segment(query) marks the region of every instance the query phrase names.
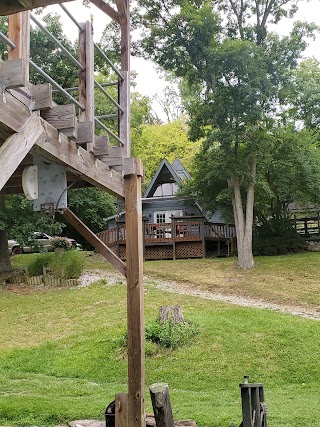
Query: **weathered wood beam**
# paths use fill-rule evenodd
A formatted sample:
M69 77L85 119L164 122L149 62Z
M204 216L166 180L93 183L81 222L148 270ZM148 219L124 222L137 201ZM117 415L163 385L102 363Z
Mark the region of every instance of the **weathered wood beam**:
M35 85L27 84L26 87L22 87L14 89L10 89L9 92L16 98L29 108L29 110L35 111L39 110L43 110L52 108L53 104L52 95L52 87L50 83L48 83Z
M2 88L0 86L0 129L3 128L8 132L19 132L23 125L27 121L31 114L29 109L7 91L3 92Z
M20 0L1 0L0 7L0 16L10 15L16 13L35 8L47 6L60 3L72 1L73 0L23 0L24 6Z
M142 221L141 176L135 174L127 174L125 177L125 197L126 219L126 254L127 276L127 311L128 333L128 425L131 427L145 427L145 363L144 340L144 299L143 276L143 244ZM136 168L132 165L128 170L131 173ZM135 159L131 159L131 163L135 163Z
M29 64L30 42L30 11L26 11L16 14L10 15L8 21L8 37L17 47L14 49L10 47L8 49L8 59L11 60L18 59L22 59L24 65L23 65L27 82L29 79ZM28 0L19 0L23 7L32 7L32 1Z
M119 93L119 101L120 105L124 111L124 112L120 114L119 125L119 138L126 144L123 148L123 153L124 157L129 158L131 153L130 134L130 73L127 71L122 71L122 76L123 74L124 80L120 82Z
M115 405L116 403L115 412L115 427L128 427L128 394L126 393L117 393L115 397Z
M34 144L40 139L44 140L44 128L38 115L32 115L28 121L24 125L21 129L20 132L10 136L0 148L0 191L28 153Z
M95 247L97 251L107 259L114 267L118 269L119 272L126 276L126 266L124 262L115 254L79 219L70 209L66 209L63 213L64 218L86 239L89 243Z
M120 18L118 12L111 7L102 0L91 0L91 3L98 7L101 10L105 13L116 22L120 23Z
M4 61L0 63L0 81L1 87L5 87L6 89L15 88L26 86L27 82L25 70L25 64L22 58L13 60Z
M128 22L129 18L129 5L128 0L115 0L121 24L125 24Z
M76 125L76 114L75 105L71 104L66 105L58 105L54 106L50 109L41 112L41 116L50 124L57 129L65 129L74 128Z
M99 160L94 158L94 156L68 139L64 134L60 133L52 126L48 123L44 122L45 129L47 137L45 141L39 141L32 149L43 157L65 165L71 171L79 176L84 180L117 196L124 197L124 182L121 174L115 171L111 170Z
M79 116L79 122L92 122L92 132L91 141L87 143L87 150L92 152L93 144L95 107L94 102L94 47L92 23L88 21L80 25L86 30L79 32L79 62L84 66L84 71L80 71L79 76L79 102L85 107L85 111L80 111Z

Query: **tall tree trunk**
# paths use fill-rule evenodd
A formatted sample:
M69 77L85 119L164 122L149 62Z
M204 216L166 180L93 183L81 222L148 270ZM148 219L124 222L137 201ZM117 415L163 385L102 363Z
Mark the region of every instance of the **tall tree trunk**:
M7 234L5 230L0 230L0 273L5 272L11 270L11 262L9 253L8 248L8 241ZM4 208L4 202L5 202L3 197L0 197L0 210L2 211Z
M228 182L229 187L232 191L232 202L236 229L238 253L238 266L242 269L249 269L254 267L254 263L252 251L253 212L255 186L256 170L256 158L253 156L250 167L252 176L252 180L247 188L246 197L246 208L244 213L244 210L241 195L241 180L237 177L232 177Z

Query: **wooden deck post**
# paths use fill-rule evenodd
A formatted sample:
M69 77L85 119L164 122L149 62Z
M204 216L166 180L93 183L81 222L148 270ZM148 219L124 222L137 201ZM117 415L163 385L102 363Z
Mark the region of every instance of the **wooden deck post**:
M88 21L81 24L85 31L79 31L79 62L85 67L85 71L80 71L79 76L79 102L85 106L85 111L80 111L79 116L79 122L92 122L92 142L94 139L94 117L95 113L94 100L94 47L92 23ZM93 149L93 142L87 145L87 150L90 151Z
M30 42L30 11L26 11L15 14L9 16L8 21L8 38L16 45L16 49L8 48L8 60L22 59L24 67L25 73L25 77L28 82L29 78L29 64Z
M128 333L128 425L131 427L145 427L145 363L144 340L144 300L143 277L143 250L142 217L141 185L143 173L142 163L140 159L124 159L125 196L126 218L126 257L127 279L127 311Z

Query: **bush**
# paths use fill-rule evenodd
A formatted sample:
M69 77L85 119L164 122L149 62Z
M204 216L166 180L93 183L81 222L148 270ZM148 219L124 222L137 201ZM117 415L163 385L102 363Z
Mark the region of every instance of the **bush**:
M84 267L84 256L83 252L79 251L70 251L59 254L55 254L52 258L52 262L51 260L49 267L53 275L61 278L68 279L75 279L80 277L83 271Z
M198 330L194 323L190 322L186 322L174 323L170 320L168 321L162 322L158 319L147 323L145 327L145 336L146 340L160 345L161 346L167 348L175 349L179 347L187 344L192 338L198 334Z
M68 240L62 237L56 237L52 239L51 238L51 243L54 249L59 248L64 249L66 250L70 248L70 245Z
M42 253L33 258L27 266L28 274L31 276L35 276L42 275L43 273L43 267L48 267L52 258L52 254L46 253Z
M281 255L296 252L303 252L306 248L306 242L294 229L291 221L285 218L280 218L276 219L272 218L269 222L254 230L253 237L253 251L254 255Z

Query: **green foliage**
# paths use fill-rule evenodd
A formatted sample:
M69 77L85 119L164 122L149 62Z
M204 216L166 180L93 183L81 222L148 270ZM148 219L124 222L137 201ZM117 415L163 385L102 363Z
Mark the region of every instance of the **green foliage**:
M171 320L165 321L161 321L158 319L153 321L148 322L145 327L145 337L147 341L158 344L163 347L173 349L189 344L193 337L195 337L199 332L197 326L192 322L183 322L175 323ZM153 349L149 347L149 351Z
M84 269L84 254L80 251L68 251L63 253L57 254L51 258L51 261L49 265L50 270L54 276L66 279L75 279L80 277Z
M47 253L43 253L45 254L37 254L35 257L31 258L30 262L27 265L27 270L29 275L31 276L35 276L42 275L43 273L43 267L48 267L50 263L52 260L53 254Z
M52 239L51 240L52 247L56 249L57 248L65 249L66 250L70 248L70 246L69 241L65 238L61 237L57 237Z
M253 241L253 251L254 255L280 255L297 252L303 252L306 248L306 242L294 229L292 221L281 217L272 219L267 223L262 225L254 230Z
M26 265L28 272L29 276L35 276L43 274L43 267L47 267L50 271L53 276L65 279L75 279L80 277L83 271L85 262L83 252L79 251L67 251L63 253L46 253L28 257ZM25 254L23 257L27 257Z
M177 158L183 163L187 170L190 170L195 154L200 150L200 142L192 142L188 137L188 126L184 117L164 125L160 124L154 125L145 125L142 130L140 138L133 144L133 155L142 159L144 163L146 171L146 180L150 180L156 171L162 159L165 158L171 163Z

